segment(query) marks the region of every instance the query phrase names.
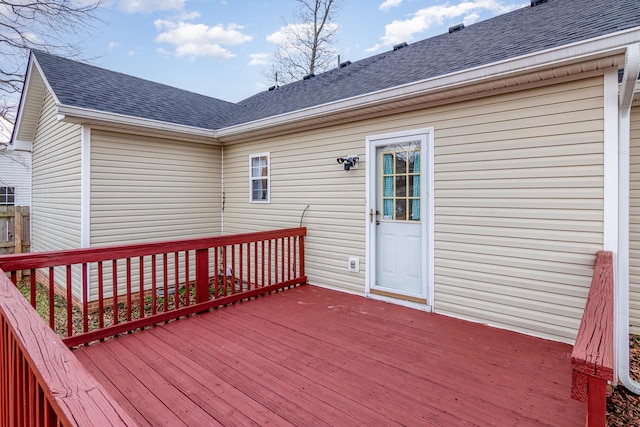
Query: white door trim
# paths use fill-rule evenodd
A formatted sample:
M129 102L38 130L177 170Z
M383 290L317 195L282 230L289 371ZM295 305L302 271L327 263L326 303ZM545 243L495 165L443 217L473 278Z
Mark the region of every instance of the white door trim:
M366 252L365 293L367 297L389 301L398 304L429 311L433 311L434 307L434 173L434 128L431 127L370 136L366 137L367 170L366 175L366 209L365 213L366 233ZM375 277L376 265L376 250L375 223L371 222L370 212L376 210L376 148L389 142L390 139L414 137L424 140L421 152L421 163L426 166L421 176L421 188L423 188L422 209L425 214L422 223L422 235L427 237L422 242L422 252L426 258L422 264L422 276L426 286L427 306L410 301L390 298L371 293L371 284Z

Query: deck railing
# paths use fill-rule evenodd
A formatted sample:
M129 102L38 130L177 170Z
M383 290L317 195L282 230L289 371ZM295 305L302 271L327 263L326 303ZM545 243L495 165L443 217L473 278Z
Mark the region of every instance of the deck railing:
M28 303L0 269L0 426L107 426L134 426L134 422L94 379Z
M571 394L572 398L587 403L586 427L604 427L606 423L606 412L607 384L614 380L613 364L614 308L613 300L614 290L613 255L608 251L600 251L597 255L591 285L571 358L572 376L572 387Z
M72 347L202 311L298 284L307 283L304 268L304 239L306 227L281 230L175 241L4 256L0 257L0 268L11 275L12 282L18 286L17 271L26 270L31 272L28 284L22 286L32 306L47 313L49 326L58 332L66 346Z

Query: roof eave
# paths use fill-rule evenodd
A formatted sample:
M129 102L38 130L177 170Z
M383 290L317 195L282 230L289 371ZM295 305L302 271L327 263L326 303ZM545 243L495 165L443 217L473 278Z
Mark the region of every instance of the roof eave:
M66 122L94 126L106 125L113 129L115 127L129 130L136 129L152 131L156 134L166 134L167 136L184 135L203 142L216 143L214 131L210 129L201 128L150 119L136 117L115 113L101 111L66 105L58 105L57 108L58 119Z
M534 53L415 82L353 97L308 108L219 129L215 133L216 137L222 141L231 140L266 129L285 127L318 117L336 116L354 110L392 102L431 92L441 91L463 85L479 84L485 81L509 77L515 75L572 63L581 62L616 55L623 55L627 45L640 42L640 26L630 29Z

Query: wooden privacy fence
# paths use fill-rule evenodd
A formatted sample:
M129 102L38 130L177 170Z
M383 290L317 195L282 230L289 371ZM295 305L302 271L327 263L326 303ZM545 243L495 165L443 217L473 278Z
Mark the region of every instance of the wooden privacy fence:
M25 206L0 206L0 255L25 253L30 251L30 208Z
M28 297L32 306L39 307L48 314L49 325L61 336L64 343L70 347L141 328L288 287L307 283L304 267L304 239L306 228L288 229L205 238L119 246L0 256L0 268L11 275L12 283L17 284L19 270L30 270ZM44 285L38 290L37 282Z

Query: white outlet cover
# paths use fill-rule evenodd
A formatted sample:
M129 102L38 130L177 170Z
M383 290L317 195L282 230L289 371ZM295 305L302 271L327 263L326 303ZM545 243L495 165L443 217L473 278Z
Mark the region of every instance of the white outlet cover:
M348 264L348 270L354 272L359 272L359 258L355 257L349 257Z

